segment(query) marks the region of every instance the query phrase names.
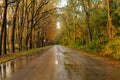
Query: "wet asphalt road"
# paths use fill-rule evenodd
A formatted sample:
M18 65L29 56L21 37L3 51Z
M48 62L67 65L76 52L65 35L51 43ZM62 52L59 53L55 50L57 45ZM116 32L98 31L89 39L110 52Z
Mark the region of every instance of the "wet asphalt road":
M56 45L45 51L43 55L33 60L29 61L29 63L28 64L24 64L25 63L25 60L21 61L23 62L20 62L25 65L23 67L19 68L16 69L17 64L11 62L8 66L8 63L3 63L7 65L0 64L0 80L120 80L120 69L118 68L116 68L98 60L91 58L80 53L76 51L71 49L65 48L62 46ZM20 66L22 66L21 65L17 65ZM14 64L14 68L13 66Z

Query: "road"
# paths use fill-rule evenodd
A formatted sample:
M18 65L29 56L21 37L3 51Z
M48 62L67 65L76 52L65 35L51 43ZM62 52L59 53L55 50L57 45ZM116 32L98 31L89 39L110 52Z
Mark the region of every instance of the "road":
M8 76L3 79L1 78L0 80L120 80L120 69L112 66L100 61L89 57L84 55L77 51L63 47L63 46L56 45L45 51L43 55L33 60L28 64L23 67L15 72L10 74L9 72L9 76Z

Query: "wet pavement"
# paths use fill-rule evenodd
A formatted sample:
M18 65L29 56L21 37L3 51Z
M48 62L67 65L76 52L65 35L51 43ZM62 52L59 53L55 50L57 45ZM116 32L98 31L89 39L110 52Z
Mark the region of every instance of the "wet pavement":
M62 46L56 45L45 51L39 54L40 53L36 53L36 54L23 57L20 58L3 64L0 64L0 80L120 80L120 68L117 68L100 61L89 57L82 54L81 53L71 49L66 48Z
M23 68L32 61L43 54L44 50L42 51L37 53L31 54L27 56L24 56L14 60L12 60L8 62L0 64L0 80L5 80L5 79L10 77L13 76L14 73L22 69Z
M85 55L81 54L77 51L65 48L64 48L61 46L58 47L59 52L62 52L64 55L64 63L65 67L64 65L66 72L67 70L68 80L120 80L120 69L107 64L103 62L89 57ZM64 80L66 79L62 79L60 80ZM64 50L61 50L62 49Z

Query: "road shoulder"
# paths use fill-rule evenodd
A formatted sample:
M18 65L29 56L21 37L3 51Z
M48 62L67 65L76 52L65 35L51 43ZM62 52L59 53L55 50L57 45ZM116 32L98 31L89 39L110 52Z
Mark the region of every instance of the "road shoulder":
M114 59L108 56L104 56L100 55L97 54L92 52L93 51L88 51L80 49L72 48L72 49L76 50L85 55L93 58L101 61L111 65L115 67L116 67L120 68L120 61L116 59Z

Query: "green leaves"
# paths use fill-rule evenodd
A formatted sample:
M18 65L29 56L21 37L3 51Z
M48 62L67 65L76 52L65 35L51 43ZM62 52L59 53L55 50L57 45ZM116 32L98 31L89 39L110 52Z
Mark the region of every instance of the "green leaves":
M109 53L109 55L117 59L120 59L120 37L116 37L113 41L111 41L106 45L105 50L105 51Z

